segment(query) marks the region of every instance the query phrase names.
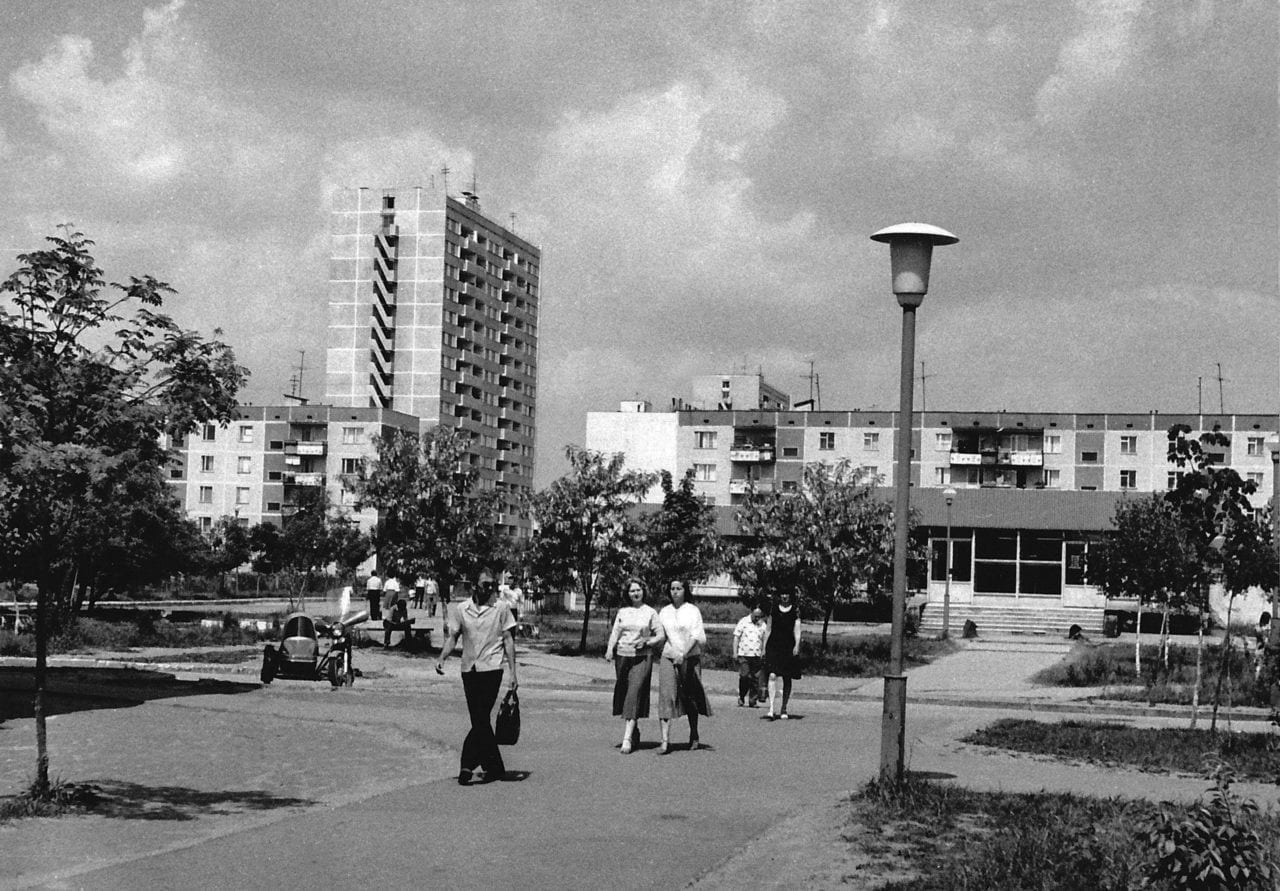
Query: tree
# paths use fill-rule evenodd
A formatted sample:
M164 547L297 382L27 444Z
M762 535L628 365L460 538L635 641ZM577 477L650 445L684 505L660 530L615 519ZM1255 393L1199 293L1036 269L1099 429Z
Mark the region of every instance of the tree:
M478 470L470 463L467 434L440 426L416 435L400 431L375 439L377 456L361 466L354 485L360 507L377 509L382 514L373 538L379 561L394 575L435 578L446 597L456 579L474 579L481 570L493 567L498 540L494 529L498 508L498 493L481 490Z
M1201 568L1196 550L1177 510L1163 495L1153 493L1146 498L1119 500L1112 522L1113 531L1091 562L1091 571L1108 597L1138 600L1140 625L1143 603L1161 604L1165 613L1161 634L1168 630L1168 610L1192 598L1200 582ZM1141 672L1139 637L1135 641L1135 670Z
M829 623L836 607L860 596L883 597L882 582L893 563L894 529L892 506L875 495L876 476L845 459L833 465L818 463L804 465L802 484L798 493L749 493L737 516L740 532L744 539L731 562L731 571L750 594L773 596L788 585L823 616L822 649L827 649Z
M69 610L79 574L92 554L117 531L115 522L102 523L96 531L84 519L93 516L114 518L140 488L162 489L167 436L181 436L206 421L228 422L235 407L235 394L247 376L227 345L181 328L171 318L157 311L172 288L149 275L109 286L89 250L94 243L68 225L42 249L17 256L18 267L0 286L6 304L0 307L0 498L6 509L0 512L3 570L7 578L34 580L37 586L34 714L37 733L37 775L32 790L37 796L49 793L44 703L49 625Z
M225 583L225 574L234 570L250 560L251 553L249 535L249 530L234 517L221 517L204 538L208 548L205 569L219 576L219 589L223 588Z
M679 579L702 581L719 571L723 563L721 542L716 532L714 510L694 491L694 470L688 469L677 487L670 472L664 470L659 477L664 501L657 511L642 516L638 523L638 534L633 563L636 574L647 580L650 590L657 590L664 580Z
M606 455L571 445L565 449L571 470L528 502L535 526L530 555L533 572L541 582L554 586L577 585L585 605L578 653L585 653L592 600L600 584L616 581L627 565L638 532L628 513L657 480L656 474L625 470L624 454Z

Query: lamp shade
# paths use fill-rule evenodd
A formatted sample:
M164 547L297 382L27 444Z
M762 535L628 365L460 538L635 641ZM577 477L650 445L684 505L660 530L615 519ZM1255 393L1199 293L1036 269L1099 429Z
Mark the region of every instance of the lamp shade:
M872 240L890 244L893 291L901 300L906 296L908 302L918 305L928 288L932 249L934 245L949 245L959 242L958 236L936 226L920 223L902 223L878 231L870 236Z

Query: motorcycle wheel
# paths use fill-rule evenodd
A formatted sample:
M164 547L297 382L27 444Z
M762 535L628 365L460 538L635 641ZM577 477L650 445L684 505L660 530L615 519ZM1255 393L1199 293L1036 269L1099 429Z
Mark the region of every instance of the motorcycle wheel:
M269 685L276 676L278 668L278 659L276 651L271 645L264 647L263 662L260 674L260 680L265 685Z
M328 666L328 678L333 688L339 688L342 684L342 673L341 673L338 659L334 658L329 661Z
M349 649L344 655L343 659L345 668L345 682L347 686L354 686L355 672Z

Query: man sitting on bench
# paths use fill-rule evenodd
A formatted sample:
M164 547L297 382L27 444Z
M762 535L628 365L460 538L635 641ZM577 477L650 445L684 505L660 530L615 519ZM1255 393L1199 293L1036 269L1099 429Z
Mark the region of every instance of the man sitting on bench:
M383 618L384 632L384 648L389 648L392 631L400 631L404 635L402 643L408 650L410 638L415 620L408 618L407 612L408 606L406 600L397 597L389 603L387 618Z

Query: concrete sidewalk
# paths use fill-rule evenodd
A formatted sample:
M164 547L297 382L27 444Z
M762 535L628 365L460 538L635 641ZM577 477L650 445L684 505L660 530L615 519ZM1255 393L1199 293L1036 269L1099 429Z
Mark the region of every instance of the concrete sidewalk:
M756 841L800 816L824 813L877 772L882 680L807 677L797 681L790 722L764 722L759 710L736 708L736 672L704 672L716 713L702 728L713 750L654 755L655 720L646 721L641 751L624 758L617 753L618 721L608 715L613 667L600 659L564 658L521 648L520 671L526 730L519 746L504 750L509 769L524 772L521 782L462 789L455 782L457 752L466 728L455 659L444 678L434 675L434 659L371 648L359 650L354 661L364 674L353 688L331 689L327 683L280 681L264 689L256 685L257 666L171 666L180 680L218 679L240 683L228 692L200 692L132 705L57 713L49 722L53 775L93 783L103 791L104 809L95 815L0 825L0 888L51 887L294 887L328 882L441 883L456 887L678 887L703 877L705 888L732 887L728 864L759 849ZM1094 703L1050 696L1027 681L1036 670L1061 658L1066 646L983 640L962 642L956 653L909 672L908 755L911 769L981 788L1191 799L1203 792L1205 781L1033 759L962 744L957 739L1005 714L1041 714L1049 705L1095 715ZM35 759L32 721L17 719L0 723L0 790L16 790L29 780ZM1244 783L1239 789L1267 805L1280 800L1278 788ZM1127 719L1150 723L1185 722L1185 709L1174 718L1141 710ZM459 870L459 858L483 851L490 845L477 871ZM170 663L134 663L142 669L170 670ZM130 664L126 658L92 663L112 667ZM680 720L672 738L683 744L685 725ZM630 828L618 832L621 813Z

